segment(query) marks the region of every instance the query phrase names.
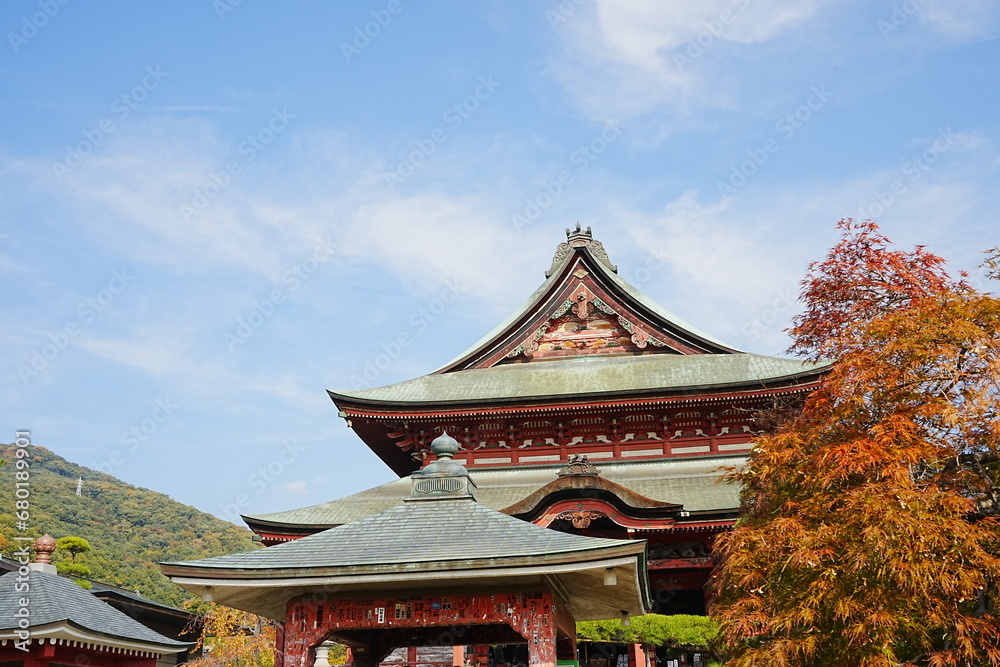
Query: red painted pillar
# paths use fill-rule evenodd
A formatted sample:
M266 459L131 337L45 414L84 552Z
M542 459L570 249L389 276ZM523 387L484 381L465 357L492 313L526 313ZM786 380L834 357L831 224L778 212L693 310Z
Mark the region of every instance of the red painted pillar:
M290 601L287 606L286 617L284 625L284 656L283 667L313 667L313 657L311 649L312 632L305 629L312 626L307 625L309 608L307 605Z
M556 644L555 627L550 616L544 619L545 622L536 623L528 642L529 654L529 667L556 667Z
M540 595L530 598L515 612L505 619L508 625L520 634L527 641L529 652L529 667L556 667L556 623L551 594L546 592Z
M640 644L629 644L628 647L629 661L630 665L634 665L634 667L647 667L645 652Z

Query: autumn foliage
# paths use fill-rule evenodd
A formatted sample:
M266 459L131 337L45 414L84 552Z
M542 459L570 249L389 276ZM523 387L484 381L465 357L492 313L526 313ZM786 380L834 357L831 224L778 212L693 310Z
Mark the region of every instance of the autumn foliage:
M275 632L277 625L274 621L222 605L192 600L185 603L184 607L196 615L193 622L202 633L195 648L202 651L202 656L185 664L189 667L274 667Z
M719 648L730 658L726 665L774 667L789 666L1000 665L1000 622L996 607L1000 575L997 476L1000 436L1000 301L947 274L943 260L919 247L910 252L895 250L872 222L841 221L843 238L823 262L812 265L803 285L804 312L792 323L793 351L810 359L835 361L822 385L772 433L759 439L746 468L732 476L743 488L742 516L735 529L716 541L718 565L712 584L712 614L720 623Z

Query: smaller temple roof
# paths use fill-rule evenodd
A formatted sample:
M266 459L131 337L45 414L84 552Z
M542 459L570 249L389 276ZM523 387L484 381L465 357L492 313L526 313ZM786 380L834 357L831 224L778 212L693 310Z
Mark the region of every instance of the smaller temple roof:
M283 618L286 600L309 587L363 595L375 590L439 592L465 587L514 589L542 585L560 590L572 614L579 620L617 618L621 613L642 614L650 605L645 562L645 541L596 538L553 531L517 519L479 504L475 499L478 490L464 467L451 459L459 444L447 435L439 436L431 446L438 459L410 477L411 493L404 502L372 516L266 549L193 561L161 563L164 572L178 584L225 604L274 618ZM609 567L619 569L618 584L609 588L601 584Z
M739 489L736 485L720 483L719 465L741 466L745 460L742 455L722 458L682 458L642 463L638 462L596 463L603 479L622 485L637 494L663 503L680 504L689 512L736 511L739 505ZM355 521L400 504L409 493L410 483L408 478L402 478L346 497L299 509L244 517L248 524L258 529L267 526L301 526L315 528L326 528ZM473 470L470 474L477 486L477 497L480 502L496 510L501 510L522 501L556 479L556 472L563 464L514 469Z
M7 639L15 638L18 627L20 603L23 598L29 598L30 630L33 639L54 638L92 642L112 647L163 653L176 653L189 648L191 644L166 637L145 626L97 598L71 580L47 571L33 569L26 577L14 571L0 577L0 638ZM23 585L25 577L30 589L26 592L17 589L17 585Z
M426 564L428 570L459 569L469 561L513 559L517 560L559 556L623 546L622 540L585 537L546 529L500 513L468 498L438 502L405 502L372 516L291 542L253 551L167 565L182 565L192 568L268 571L298 568L314 570L341 568L362 568L374 570L394 570L393 566L404 565L411 571L416 564ZM638 545L642 543L627 541L623 544Z
M728 354L672 355L667 354L627 357L575 357L529 364L514 364L423 376L395 384L357 391L330 393L332 399L369 404L413 404L423 406L493 402L520 402L533 399L571 398L575 400L600 396L632 396L643 393L662 394L671 390L688 392L710 388L743 387L756 383L758 387L801 379L805 376L825 370L830 364L742 353Z

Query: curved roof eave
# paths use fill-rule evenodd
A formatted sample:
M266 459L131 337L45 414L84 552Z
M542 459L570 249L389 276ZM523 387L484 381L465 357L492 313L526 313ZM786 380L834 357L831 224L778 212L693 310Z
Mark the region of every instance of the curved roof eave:
M584 565L593 561L637 556L645 552L645 542L641 540L615 540L621 544L598 546L566 552L555 552L551 554L523 556L509 556L490 558L387 563L350 566L314 567L235 568L198 565L198 561L161 563L164 573L171 577L208 578L251 580L349 577L407 575L426 573L433 576L469 570L483 571L498 570L512 570L540 565Z
M831 362L812 362L743 353L729 355L651 355L628 357L579 357L529 364L515 364L428 375L385 386L349 392L327 391L333 402L378 407L413 405L433 407L521 403L550 403L569 398L591 400L610 395L618 399L655 395L683 395L708 391L737 390L753 391L775 387L792 382L809 382L829 369Z
M683 505L675 503L660 501L641 495L622 485L596 475L580 476L560 477L521 500L501 510L504 514L520 517L539 513L552 495L570 491L582 491L588 494L593 494L596 500L600 491L616 497L624 508L634 511L650 510L671 511L683 509Z
M290 576L256 576L242 579L237 572L221 578L205 572L180 572L164 567L174 582L199 595L209 595L217 602L279 620L284 620L287 600L310 590L319 590L329 595L332 591L348 597L363 592L366 597L409 595L418 591L422 594L445 595L473 588L480 590L523 589L527 586L536 587L561 588L567 592L566 603L577 620L594 620L617 616L623 608L633 614L646 613L652 606L646 562L645 541L640 541L631 550L593 554L591 558L578 558L571 562L533 562L523 566L486 569L441 569L426 571L319 576L303 571ZM601 590L607 568L623 568L613 589ZM553 586L552 580L559 581L559 587Z
M82 588L75 583L56 574L43 571L32 571L31 580L32 615L30 619L32 632L43 627L62 627L71 624L86 631L118 641L161 647L165 651L172 647L182 650L192 644L167 637L140 623ZM17 626L14 610L19 608L18 599L24 595L14 588L17 572L11 572L0 577L0 631L9 630Z

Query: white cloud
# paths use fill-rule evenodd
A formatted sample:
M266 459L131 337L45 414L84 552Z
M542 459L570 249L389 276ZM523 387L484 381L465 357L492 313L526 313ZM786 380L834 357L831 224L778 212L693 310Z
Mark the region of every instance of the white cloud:
M300 496L308 495L311 493L308 482L304 480L298 480L283 485L284 490L291 495Z
M920 21L942 35L952 43L961 43L988 39L996 36L1000 17L1000 4L994 0L964 0L958 3L951 0L924 0L916 5L916 13Z
M393 284L430 301L451 285L472 317L501 318L542 280L536 252L518 252L522 248L553 248L564 225L541 221L521 231L510 225L510 193L472 186L452 195L458 181L444 179L428 164L425 188L391 193L380 176L383 167L370 151L351 151L350 139L342 133L289 134L286 149L276 146L251 166L261 172L236 179L191 226L180 223L177 205L227 153L210 124L159 121L140 138L129 134L71 174L69 187L54 186L46 165L14 165L20 173L31 172L52 199L79 212L80 225L92 235L102 251L187 277L186 288L165 295L136 290L148 303L122 313L120 328L89 332L77 342L81 349L159 380L167 378L181 393L230 407L247 391L318 410L327 408L323 395L303 388L303 379L260 367L247 369L245 356L227 354L223 338L280 279L289 266L305 257L324 233L336 236L337 251L323 270L340 287L357 285L359 295L367 293L366 275L382 281L379 301L387 306L356 308L360 326L407 325L391 307L402 302L392 292ZM548 214L550 220L594 222L596 235L607 242L615 232L630 235L636 249L656 248L681 286L671 294L656 293L656 280L640 287L693 323L735 345L775 353L785 346L779 331L792 312L789 304L766 331L753 329L753 320L795 291L808 258L817 259L829 244L836 218L855 215L901 175L895 165L831 183L797 183L783 190L751 180L734 198L720 200L712 193L686 192L653 213L632 206L634 189L617 187L611 178L597 179L602 186L576 190ZM983 210L983 182L997 166L987 137L960 131L948 151L895 201L884 220L956 221ZM899 158L923 153L936 139L930 135L902 148ZM349 287L335 295L336 308L354 308L356 296ZM272 344L281 337L280 317L263 327ZM316 277L294 299L298 308L321 297L307 293ZM633 264L614 255L627 279L645 259ZM930 223L921 228L930 239L944 236L943 228ZM637 53L621 55L639 64L645 56ZM499 180L511 178L506 170L495 170ZM781 27L758 28L762 36Z
M671 288L658 288L669 281L658 279L649 282L653 297L704 330L749 351L777 354L788 345L781 331L796 312L799 283L810 261L821 260L837 236L833 225L839 219L870 212L890 238L903 249L919 243L948 260L953 271L974 268L981 260L977 253L996 243L994 213L1000 202L995 186L994 144L979 132L956 132L950 147L924 168L906 169L911 152L919 157L938 135L915 139L895 165L869 169L839 181L800 183L793 187L759 188L752 182L735 195L721 200L687 191L669 203L658 216L622 212L633 221L631 233L638 247L656 249L676 278ZM969 238L981 238L981 248L970 249Z
M520 254L505 251L517 247L519 240L516 230L493 212L491 205L474 197L455 197L433 192L413 196L385 199L362 206L355 215L350 233L344 235L344 253L375 259L398 276L402 282L425 286L427 290L435 292L454 284L460 292L495 296L512 277L527 269Z
M661 2L657 0L595 0L564 22L554 26L562 39L563 51L551 61L553 70L588 114L598 118L618 115L633 116L659 108L685 114L697 107L726 105L734 92L725 86L732 79L713 64L721 52L727 52L734 45L752 45L773 41L801 28L815 17L832 0L814 0L792 3L775 0L752 3L748 0L724 0ZM725 60L725 68L733 68L733 60Z
M171 112L178 111L182 112L189 111L210 111L232 113L245 113L250 110L242 107L227 105L168 105L166 106L152 106L148 108L154 111L166 111Z
M190 119L170 120L159 118L120 135L58 181L47 165L36 163L7 165L32 178L49 197L75 212L80 224L104 246L136 262L156 265L180 274L234 272L279 281L289 267L311 254L318 243L334 240L338 261L362 261L389 271L403 284L424 284L430 291L461 275L478 291L493 288L521 269L515 257L502 257L492 249L512 246L517 235L494 203L472 194L451 195L430 185L415 195L389 192L382 175L385 169L367 150L357 150L345 133L296 133L294 129L253 161L242 165L243 173L228 178L223 171L228 160L240 160L236 147L222 143L214 124ZM437 171L427 166L420 176L433 181ZM198 194L210 194L202 208L193 203ZM443 164L440 169L450 174L454 165Z

